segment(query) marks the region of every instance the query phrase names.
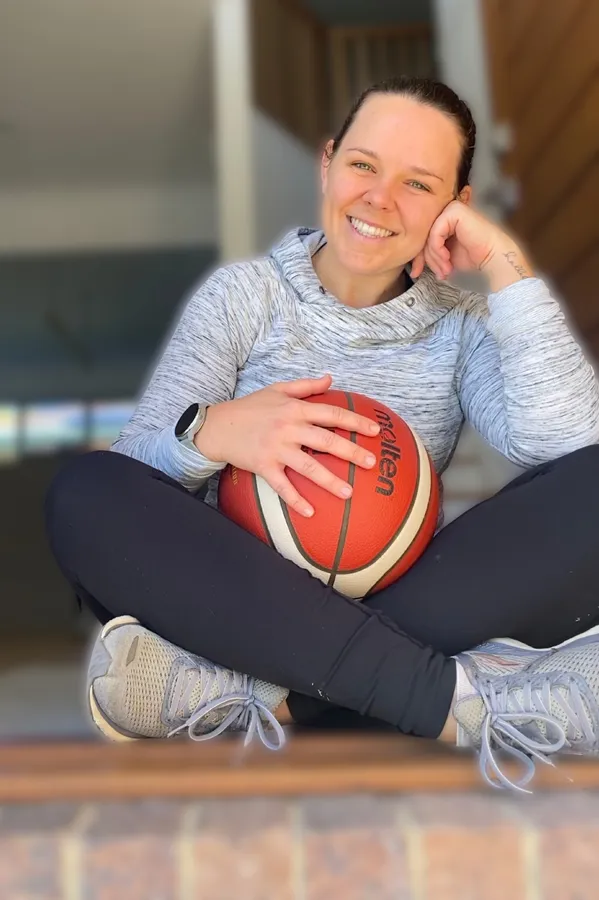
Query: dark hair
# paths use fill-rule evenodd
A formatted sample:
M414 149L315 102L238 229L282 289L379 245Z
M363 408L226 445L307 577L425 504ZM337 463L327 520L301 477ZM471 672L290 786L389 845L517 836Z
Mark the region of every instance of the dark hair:
M454 119L462 135L463 141L462 154L458 168L457 187L458 194L469 182L476 140L476 127L469 106L449 87L443 83L420 77L400 76L373 84L360 95L353 105L344 123L333 141L333 148L329 155L330 160L333 157L360 109L368 97L375 94L395 94L412 98L421 103L435 108Z

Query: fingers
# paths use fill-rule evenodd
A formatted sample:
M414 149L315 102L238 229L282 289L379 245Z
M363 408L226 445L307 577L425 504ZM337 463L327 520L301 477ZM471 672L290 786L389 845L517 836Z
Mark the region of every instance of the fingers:
M452 273L453 269L451 261L451 253L445 244L437 246L432 235L430 233L427 243L417 258L422 257L423 261L422 266L422 271L426 265L431 270L436 277L442 280ZM417 277L412 273L411 278Z
M329 389L332 382L332 378L330 374L325 374L319 378L313 379L300 379L288 382L281 382L273 386L278 390L290 397L301 399L317 394L322 393Z
M291 453L286 461L287 466L310 480L330 493L344 500L351 496L352 488L348 483L334 474L314 457L302 450L298 450Z
M352 486L347 482L332 473L327 467L323 465L307 452L298 449L289 453L284 465L307 478L333 495L343 500L347 500L352 495ZM271 471L261 473L261 475L286 504L304 517L311 517L314 513L314 509L299 493L294 487L285 473L285 468L278 468Z
M314 513L314 509L299 493L293 486L286 475L283 467L261 473L261 476L289 507L304 517L311 517Z
M452 273L453 268L451 264L451 255L442 238L435 236L431 233L423 250L414 259L410 273L410 277L414 280L420 276L426 265L440 280Z
M314 403L305 405L304 414L307 421L322 426L339 428L351 432L357 432L369 436L373 436L379 432L380 426L373 420L345 408L328 404Z
M451 262L451 256L449 251L444 245L439 248L427 247L425 251L428 266L438 278L442 280L447 277L452 273L453 269Z
M459 203L450 202L436 219L431 228L424 248L419 256L423 257L426 264L439 279L444 279L452 273L451 253L446 243L454 234L461 207Z
M431 227L428 238L427 245L435 250L439 250L444 246L445 242L455 231L456 221L456 215L452 212L451 204L443 210Z
M301 434L301 444L314 450L327 453L367 469L372 468L376 462L376 457L368 450L334 432L315 426L308 426Z

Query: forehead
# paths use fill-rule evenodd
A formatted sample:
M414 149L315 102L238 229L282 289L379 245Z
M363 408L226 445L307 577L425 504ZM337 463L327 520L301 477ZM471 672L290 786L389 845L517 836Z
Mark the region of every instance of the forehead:
M369 97L358 112L342 143L344 149L356 146L372 150L389 166L417 166L425 168L450 181L454 180L461 153L462 141L458 126L449 116L435 108L406 97L395 95L376 95Z

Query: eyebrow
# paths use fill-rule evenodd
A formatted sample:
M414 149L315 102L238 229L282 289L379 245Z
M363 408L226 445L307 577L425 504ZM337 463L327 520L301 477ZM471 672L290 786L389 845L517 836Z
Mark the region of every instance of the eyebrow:
M416 166L411 166L410 169L414 173L436 178L442 181L444 180L442 177L424 168ZM354 146L353 148L348 148L348 152L358 152L371 157L377 160L381 160L378 154L371 150Z

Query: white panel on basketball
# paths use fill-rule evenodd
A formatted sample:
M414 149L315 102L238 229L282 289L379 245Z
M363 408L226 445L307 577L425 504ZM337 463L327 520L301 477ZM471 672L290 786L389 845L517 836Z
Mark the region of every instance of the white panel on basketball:
M336 575L334 583L335 589L346 596L360 600L404 555L418 534L426 515L431 493L431 475L430 462L426 451L419 437L414 433L414 437L419 455L419 483L411 509L402 527L388 546L371 564L360 570ZM263 479L257 477L256 481L259 499L271 538L279 553L322 580L328 583L329 574L328 570L314 565L305 558L293 539L278 496Z
M259 500L263 513L263 517L269 532L270 537L275 547L280 554L321 579L328 580L328 570L313 565L304 557L294 540L285 517L278 494L261 478L257 475L256 483Z
M421 440L414 434L419 456L419 482L413 504L403 525L387 548L369 566L354 573L344 573L337 575L334 586L339 592L355 599L361 598L402 558L413 542L423 523L429 503L431 490L431 472L429 459Z

